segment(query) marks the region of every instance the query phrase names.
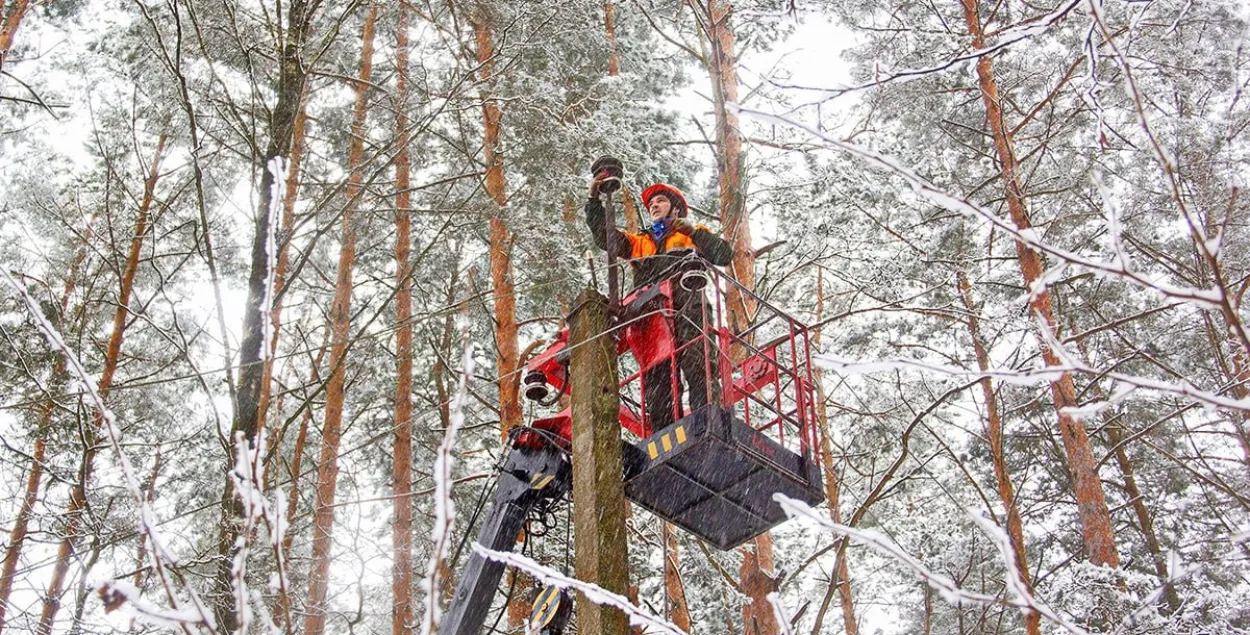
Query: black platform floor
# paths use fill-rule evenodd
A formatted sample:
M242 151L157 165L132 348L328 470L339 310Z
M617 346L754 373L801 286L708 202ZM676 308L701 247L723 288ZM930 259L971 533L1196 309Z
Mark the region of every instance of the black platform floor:
M626 443L626 471L625 494L629 499L723 550L736 547L786 520L785 514L772 498L778 492L813 505L823 502L824 494L819 468L814 457L809 461L733 418L732 411L709 405L632 446Z

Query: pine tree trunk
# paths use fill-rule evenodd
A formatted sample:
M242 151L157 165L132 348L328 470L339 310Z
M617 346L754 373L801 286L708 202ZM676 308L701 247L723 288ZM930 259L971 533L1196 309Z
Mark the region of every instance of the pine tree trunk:
M816 405L817 423L820 427L820 449L823 466L827 503L831 520L838 525L842 523L840 508L840 484L833 454L829 431L826 397L823 381L823 367L813 365L813 377L816 389ZM835 560L834 570L830 580L831 587L838 595L846 635L858 635L858 623L855 614L847 551L848 541L842 538ZM821 323L824 317L823 269L817 269L817 277L815 323ZM814 632L819 632L830 598L828 592L815 618ZM812 343L815 350L820 352L823 329L818 327L813 332Z
M503 158L500 150L501 128L501 113L497 103L489 94L487 87L483 99L484 145L486 171L485 188L492 202L489 224L490 248L490 264L495 316L495 332L501 429L501 439L506 440L508 431L522 422L522 411L519 399L519 384L518 369L519 351L511 254L513 238L504 218L504 213L507 202ZM493 75L493 59L495 55L492 32L485 16L475 13L473 23L477 47L477 60L481 67L481 82L488 87Z
M736 70L735 36L730 23L732 9L725 0L708 0L706 10L710 22L709 43L714 108L719 205L724 237L733 246L732 276L747 289L754 289L754 259L743 184L745 174L742 153L742 141L738 116L727 108L727 104L738 102L738 81ZM740 332L749 325L755 309L750 299L730 288L727 300L731 328Z
M302 459L305 451L308 430L312 421L312 408L310 403L303 412L289 468L290 486L285 513L287 530L284 535L281 547L282 553L282 562L289 566L290 560L289 556L295 535L293 528L297 516L300 497L300 477L302 469ZM331 329L327 327L325 337L311 366L309 385L317 386L321 381L319 369L329 349ZM285 624L291 624L291 607L289 575L287 575L287 584L280 590L279 601L279 619Z
M395 132L398 148L395 160L396 178L396 322L398 326L396 337L397 386L395 400L392 483L393 509L392 635L404 635L410 632L413 621L413 613L411 593L413 576L411 474L412 436L411 410L413 362L412 358L413 336L412 319L411 240L410 215L411 211L409 135L407 114L409 53L408 48L408 7L400 3L396 31L397 102Z
M662 538L665 549L664 578L666 596L668 603L668 617L671 622L686 632L693 634L691 620L683 581L680 572L680 565L679 548L676 530L669 522L662 522Z
M331 552L338 469L338 454L344 405L346 373L350 328L352 281L356 245L354 214L358 199L362 193L364 140L367 133L367 90L372 74L373 39L378 10L376 5L370 5L362 30L362 48L348 157L349 178L345 193L347 199L342 216L342 235L334 300L330 312L332 335L329 360L330 372L326 387L326 405L314 508L313 535L305 635L323 635L325 629Z
M492 202L489 221L489 253L494 311L494 332L497 351L497 363L501 440L506 443L509 431L522 423L522 410L520 402L519 350L514 281L511 260L513 238L504 217L507 200L503 158L500 150L501 128L501 112L496 101L490 95L490 83L493 77L495 50L489 18L479 7L472 19L477 48L477 60L480 66L480 80L484 87L483 106L484 150L486 170L485 189ZM508 609L508 624L510 629L518 629L528 612L528 606L521 594L515 593ZM512 585L523 588L524 583L514 579Z
M279 294L286 283L287 270L289 263L289 247L295 224L294 210L299 190L304 141L307 123L307 84L294 122L287 178L285 185L281 230L278 235L278 253L275 264L272 290L273 304L270 310L271 336L268 343L269 353L264 357L257 416L257 433L265 427L271 398L274 360L278 345L281 328L282 300Z
M1102 429L1106 431L1111 448L1124 481L1124 490L1136 518L1146 547L1150 554L1155 572L1164 589L1164 600L1169 611L1173 612L1179 609L1181 602L1174 585L1169 582L1171 577L1167 566L1168 556L1163 550L1154 527L1153 516L1146 504L1145 499L1137 482L1135 469L1125 447L1122 431L1122 424L1115 415L1104 411ZM1105 401L1106 397L1098 383L1094 381L1089 388L1090 394L1095 400ZM1077 339L1077 348L1083 359L1090 360L1084 339Z
M7 607L23 546L28 533L29 523L41 484L46 450L46 436L52 425L52 416L55 409L55 403L50 397L41 408L39 427L36 431L31 464L27 477L27 486L6 547L2 570L0 574L0 633L4 630ZM76 288L79 272L86 258L93 231L92 223L88 223L83 243L69 267L60 303L59 317L63 321L68 312L71 296ZM52 376L55 383L59 383L65 374L66 360L63 355L57 355Z
M269 239L273 229L274 198L271 194L279 177L278 173L291 152L296 121L305 90L307 69L303 56L303 49L310 34L312 21L317 5L309 0L292 0L286 7L287 21L279 57L279 72L276 101L269 117L269 140L260 167L261 177L257 193L258 206L254 221L246 299L239 356L240 366L231 441L240 433L250 443L254 443L259 428L260 400L264 378L262 355L265 349L263 322L269 318L269 307L264 306L270 288ZM236 545L243 510L234 495L231 480L226 477L220 501L221 511L218 540L218 558L212 593L215 617L220 629L234 632L238 627L231 593L232 555ZM226 471L233 468L233 453L228 453Z
M743 167L741 137L737 115L728 110L727 103L737 102L738 92L736 69L735 36L730 24L731 8L725 0L708 0L706 6L710 31L707 35L711 50L711 69L716 132L719 201L724 236L734 248L732 275L745 288L754 289L754 258L743 189ZM744 548L740 574L741 587L749 598L743 609L745 635L774 635L780 631L773 610L766 597L774 588L771 533L765 533L755 539L753 547ZM741 333L750 324L755 308L748 297L731 288L727 301L731 329ZM736 350L729 353L736 357L746 352Z
M604 19L605 31L609 49L608 68L608 75L614 77L619 75L619 62L615 20L615 10L611 0L605 0L604 5Z
M1119 568L1120 561L1114 537L1114 527L1087 434L1082 422L1066 414L1066 409L1079 405L1071 376L1065 373L1050 385L1078 509L1086 555L1092 563ZM1000 99L990 57L986 55L979 59L977 71L982 97L995 145L1011 219L1019 230L1031 229L1013 146L1000 104ZM1027 290L1035 289L1042 276L1043 266L1040 255L1021 241L1016 241L1017 256ZM1030 306L1046 330L1057 339L1058 332L1049 290L1041 289L1032 295ZM977 0L962 0L969 31L975 49L985 49L985 43L977 11ZM1041 344L1042 356L1047 366L1061 366L1059 357L1044 340Z
M98 386L98 392L102 400L107 400L120 357L134 280L138 270L143 239L148 230L147 226L148 216L154 197L155 188L160 177L159 169L167 137L163 131L159 138L136 217L135 229L119 285L118 302ZM71 489L64 532L59 544L53 571L43 603L39 625L36 632L40 635L49 635L55 621L74 549L86 505L86 492L92 472L94 457L94 433L104 425L104 412L95 412L92 432L88 437L80 467L78 479Z
M42 475L46 444L43 432L40 432L35 440L25 493L22 499L22 503L10 534L10 539L5 552L2 577L0 577L0 632L4 630L7 606L23 544L27 536L29 523L34 504L36 503ZM53 404L49 403L44 407L43 421L50 419Z
M1006 463L1001 416L996 394L991 379L986 375L980 381L986 412L986 435L990 448L992 462L999 496L1006 512L1007 531L1013 549L1014 565L1026 590L1032 595L1033 583L1029 567L1021 520L1013 484ZM970 284L964 270L957 271L957 284L961 300L968 316L967 323L979 369L983 373L990 371L989 353L979 329L979 319ZM1040 635L1040 614L1035 611L1025 611L1024 616L1027 635Z
M18 29L24 16L30 5L30 0L16 0L14 6L6 12L7 2L0 4L0 17L2 21L0 25L0 69L3 69Z

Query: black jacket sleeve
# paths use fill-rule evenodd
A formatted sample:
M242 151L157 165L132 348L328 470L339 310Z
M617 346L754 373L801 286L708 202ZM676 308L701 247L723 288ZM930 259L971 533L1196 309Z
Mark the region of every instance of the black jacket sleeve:
M593 244L600 249L606 249L606 225L605 212L602 202L597 198L590 198L584 206L586 224L590 232ZM632 243L619 229L613 228L611 233L613 245L613 256L620 258L631 258Z
M699 255L712 264L718 266L726 266L731 264L734 255L732 246L724 239L701 227L691 233L691 239L694 244Z

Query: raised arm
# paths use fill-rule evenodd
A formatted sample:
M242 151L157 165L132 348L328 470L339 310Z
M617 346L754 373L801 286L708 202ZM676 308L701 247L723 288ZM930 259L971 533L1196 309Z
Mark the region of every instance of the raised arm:
M590 232L593 244L600 249L607 249L606 245L607 237L605 229L606 223L604 206L598 197L591 197L584 206L586 224ZM632 243L627 235L614 227L611 231L613 246L613 255L620 258L630 258L632 254Z

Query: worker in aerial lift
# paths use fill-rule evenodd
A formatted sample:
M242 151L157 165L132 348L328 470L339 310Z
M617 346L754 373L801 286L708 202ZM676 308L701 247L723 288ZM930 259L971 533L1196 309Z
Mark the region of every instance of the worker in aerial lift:
M645 189L641 196L650 226L635 234L613 229L613 256L630 260L635 288L653 283L673 273L672 268L692 252L712 265L725 266L732 262L733 250L729 243L702 225L696 225L687 220L689 206L679 188L663 183L657 183ZM689 389L689 403L691 412L708 403L709 394L715 401L718 391L714 338L708 338L706 350L713 356L708 367L703 342L693 344L677 355L677 366ZM674 348L697 339L704 328L703 319L704 297L703 290L675 280L672 285ZM653 429L658 431L674 421L674 398L671 378L674 373L671 363L660 363L643 373L643 383L647 414ZM606 250L605 211L598 193L607 174L599 172L592 180L589 200L585 206L586 222L596 247ZM680 404L682 383L678 380L676 402Z

